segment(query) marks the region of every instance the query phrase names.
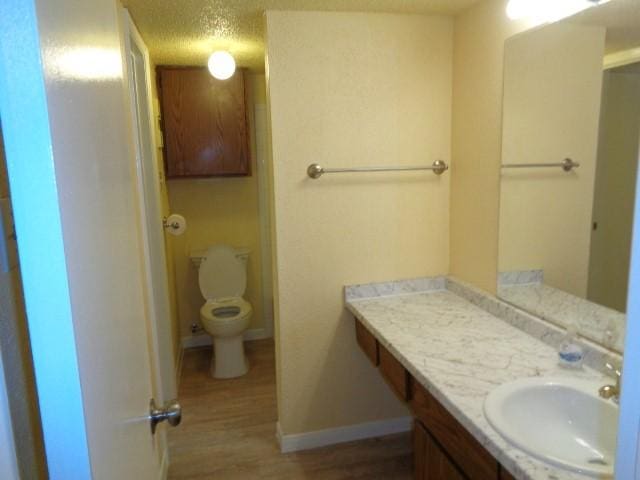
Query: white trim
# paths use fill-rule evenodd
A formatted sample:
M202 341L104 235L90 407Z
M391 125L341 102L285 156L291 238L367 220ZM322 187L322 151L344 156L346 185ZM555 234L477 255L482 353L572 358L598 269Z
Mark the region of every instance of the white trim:
M163 451L161 460L159 476L159 480L166 480L168 477L169 459L168 448L165 447Z
M244 333L244 341L248 341L258 340L270 338L273 336L264 328L259 328L257 329L253 329L249 330Z
M204 332L203 333L182 337L181 341L181 345L183 349L193 348L212 345L212 340L211 336ZM271 338L271 336L265 328L247 330L244 334L244 341L250 341Z
M124 32L124 43L125 48L123 64L128 84L131 124L135 139L136 175L138 190L138 209L141 220L142 249L144 254L145 287L150 318L151 354L153 358L152 373L157 385L154 397L156 401L163 403L177 396L177 387L173 376L176 369L173 353L170 319L169 291L166 253L164 241L164 230L158 217L154 223L150 219L156 209L161 212L160 185L155 181L151 192L145 185L145 177L159 178L154 125L155 120L152 105L151 74L151 64L148 50L127 9L122 7L121 13ZM143 91L136 92L136 81L135 72L131 69L130 60L133 51L132 45L141 53L144 78L139 79L144 85ZM160 241L163 247L152 256L151 242L155 239ZM149 152L144 152L142 136L149 140ZM138 98L144 98L145 106L137 103ZM148 128L143 128L145 118Z
M638 479L640 472L640 380L640 351L637 346L640 339L640 175L636 180L636 190L629 278L626 331L623 368L622 385L620 400L619 424L618 428L615 473L615 479Z
M283 434L279 421L276 427L276 436L282 453L286 453L316 448L324 446L364 439L378 437L410 431L412 427L412 417L402 417L394 419L370 422L366 423L304 433L287 435Z
M635 63L640 61L640 47L631 49L606 55L605 54L604 61L604 70L609 69L630 64Z
M200 333L202 334L198 334L187 336L182 337L181 342L182 349L196 348L198 347L207 346L212 344L212 337L205 333Z

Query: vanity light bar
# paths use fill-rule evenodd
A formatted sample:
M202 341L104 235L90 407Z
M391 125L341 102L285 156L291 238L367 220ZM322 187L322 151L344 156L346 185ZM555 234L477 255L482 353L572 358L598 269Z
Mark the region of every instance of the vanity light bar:
M560 167L566 172L571 172L575 168L579 167L581 163L575 162L569 158L565 158L562 162L558 163L538 163L516 164L502 164L502 168L537 168L556 167Z
M325 168L316 163L310 164L307 169L307 175L314 180L320 178L323 174L332 173L370 172L404 171L431 170L435 175L440 175L450 168L443 160L435 160L431 166L393 166L371 167L334 168Z

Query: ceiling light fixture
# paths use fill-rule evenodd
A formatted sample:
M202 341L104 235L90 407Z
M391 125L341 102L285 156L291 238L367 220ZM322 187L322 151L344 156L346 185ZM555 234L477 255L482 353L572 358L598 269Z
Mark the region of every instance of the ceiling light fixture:
M506 13L509 18L513 20L525 19L541 23L548 22L553 22L568 17L588 8L603 4L610 0L509 0L506 9Z
M208 64L208 68L212 76L220 80L225 80L230 78L234 74L236 67L235 61L231 54L225 51L216 51L209 57Z

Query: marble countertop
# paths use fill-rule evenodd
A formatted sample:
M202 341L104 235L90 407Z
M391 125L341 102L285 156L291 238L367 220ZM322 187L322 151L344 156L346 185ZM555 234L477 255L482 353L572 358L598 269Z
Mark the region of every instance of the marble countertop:
M488 393L501 384L525 377L541 376L590 378L608 384L611 379L587 367L577 371L564 369L557 365L557 353L555 349L448 290L445 282L432 281L429 285L431 291L414 292L388 285L376 291L346 287L346 306L431 394L507 469L518 479L570 480L592 478L545 464L509 444L490 426L483 413L484 400Z
M503 299L512 303L545 319L564 326L575 325L580 333L586 337L598 342L611 346L620 353L623 349L625 331L626 315L622 313L563 291L543 283L532 283L526 284L515 283L498 285L498 296Z

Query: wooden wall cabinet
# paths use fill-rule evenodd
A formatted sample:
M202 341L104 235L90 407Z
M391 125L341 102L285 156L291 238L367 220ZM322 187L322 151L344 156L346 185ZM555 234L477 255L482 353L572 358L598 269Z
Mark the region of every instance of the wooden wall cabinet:
M162 114L161 119L164 138L164 153L167 178L174 178L220 176L246 176L251 174L248 143L244 71L240 69L228 80L220 81L211 76L207 68L199 67L180 67L158 66L157 71L158 91Z

